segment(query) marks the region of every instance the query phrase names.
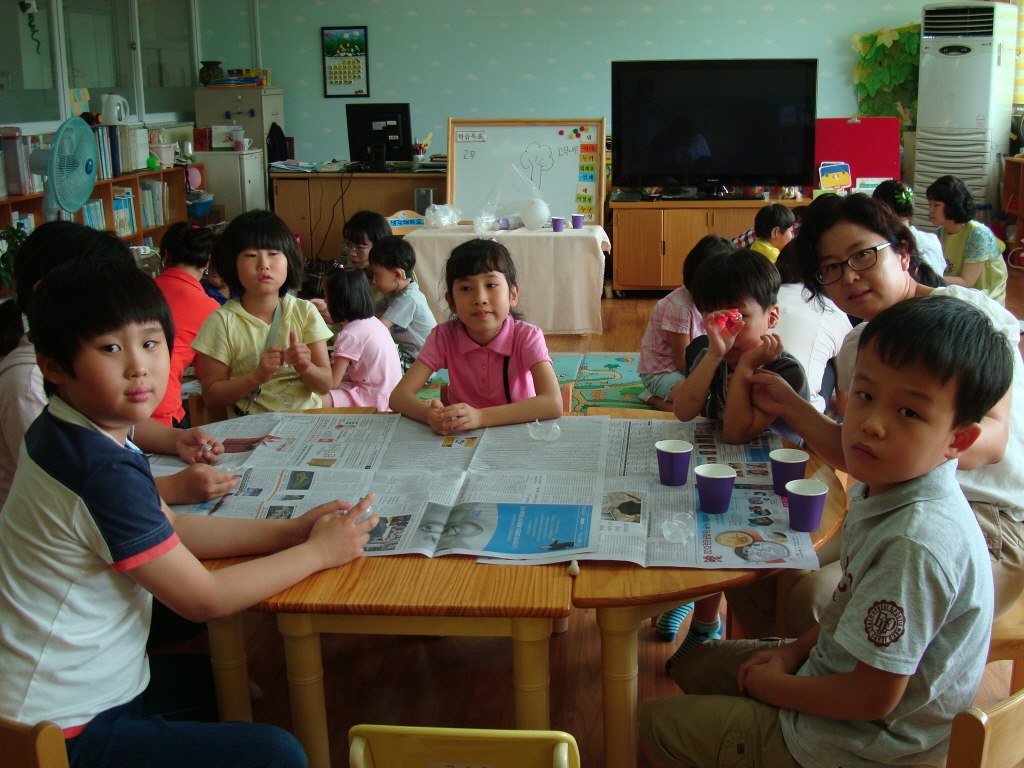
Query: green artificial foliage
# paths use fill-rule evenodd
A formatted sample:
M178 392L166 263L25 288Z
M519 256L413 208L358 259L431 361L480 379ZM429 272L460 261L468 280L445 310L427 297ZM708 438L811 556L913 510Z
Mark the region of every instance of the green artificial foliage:
M919 22L892 30L882 29L877 32L852 36L853 48L859 55L859 61L853 71L853 78L860 107L858 115L871 117L890 116L900 117L903 128L916 124L921 26Z
M17 226L9 225L0 231L0 279L7 290L13 290L13 262L18 251L29 234L20 222Z

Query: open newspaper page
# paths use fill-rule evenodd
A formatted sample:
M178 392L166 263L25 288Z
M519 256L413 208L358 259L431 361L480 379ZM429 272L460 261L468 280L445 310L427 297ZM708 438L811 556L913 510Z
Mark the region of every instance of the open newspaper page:
M400 418L383 458L383 466L390 470L421 470L438 471L467 470L484 433L483 429L456 433L446 436L438 436L428 425L409 418Z
M214 466L224 471L238 471L256 448L271 440L273 435L282 419L282 415L278 413L265 413L241 419L231 419L204 426L205 431L222 442L225 449ZM154 477L167 476L181 471L188 466L178 456L162 455L151 455L150 466Z

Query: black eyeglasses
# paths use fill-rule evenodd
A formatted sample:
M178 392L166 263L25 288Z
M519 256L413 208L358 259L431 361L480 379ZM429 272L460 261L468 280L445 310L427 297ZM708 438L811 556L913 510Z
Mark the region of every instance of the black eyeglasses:
M837 262L824 265L815 273L816 280L823 285L833 284L841 279L844 265L848 266L853 271L858 272L868 270L877 263L878 251L894 244L886 242L857 252L844 261Z

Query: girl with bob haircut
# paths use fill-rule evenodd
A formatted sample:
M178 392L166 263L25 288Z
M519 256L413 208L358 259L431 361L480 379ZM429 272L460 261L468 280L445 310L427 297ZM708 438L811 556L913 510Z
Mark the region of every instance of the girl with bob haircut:
M284 221L270 211L256 210L237 216L214 242L212 261L215 271L240 298L230 300L208 317L191 346L199 354L203 397L209 407L233 407L237 415L320 408L333 383L326 343L331 334L316 308L309 302L290 295L302 284L302 260L295 240Z
M941 275L947 266L940 241L935 234L919 230L912 224L914 212L913 201L913 190L900 181L890 179L880 183L872 193L872 197L885 203L908 228L914 237L916 246L922 260L930 266L937 275Z

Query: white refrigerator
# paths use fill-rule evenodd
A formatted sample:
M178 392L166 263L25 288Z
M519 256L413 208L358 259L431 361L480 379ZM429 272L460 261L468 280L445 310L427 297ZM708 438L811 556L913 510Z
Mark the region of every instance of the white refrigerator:
M267 195L266 169L263 150L254 149L243 151L222 151L194 152L195 162L205 164L206 190L214 195L213 205L223 205L225 209L225 220L229 221L241 213L251 210L268 208Z

